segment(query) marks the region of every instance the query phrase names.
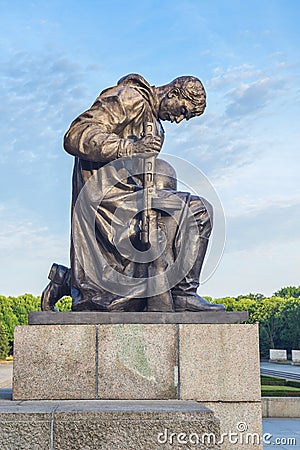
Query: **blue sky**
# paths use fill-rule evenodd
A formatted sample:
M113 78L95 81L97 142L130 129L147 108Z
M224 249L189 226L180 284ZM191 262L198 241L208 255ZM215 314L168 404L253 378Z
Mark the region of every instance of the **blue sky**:
M116 83L126 73L140 73L152 84L159 85L185 74L197 76L203 81L207 92L208 104L205 114L187 123L166 125L166 140L162 151L186 159L203 171L218 192L225 212L227 237L224 255L215 273L201 288L202 295L221 296L252 292L261 292L268 295L285 285L299 285L300 251L299 125L300 99L299 75L300 71L300 6L298 0L163 1L39 1L0 1L1 88L0 215L0 294L16 295L28 292L39 294L46 283L48 270L53 261L69 264L70 207L72 159L62 148L63 135L75 117L90 106L101 90Z

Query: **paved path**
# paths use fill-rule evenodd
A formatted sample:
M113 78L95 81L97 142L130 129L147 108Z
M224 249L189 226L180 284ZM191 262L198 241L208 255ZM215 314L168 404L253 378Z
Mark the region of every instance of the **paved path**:
M12 380L13 364L11 363L0 363L0 389L5 388L11 388L12 386Z
M274 449L296 450L300 450L300 419L285 419L278 418L274 419L263 419L263 424L264 450L272 448Z

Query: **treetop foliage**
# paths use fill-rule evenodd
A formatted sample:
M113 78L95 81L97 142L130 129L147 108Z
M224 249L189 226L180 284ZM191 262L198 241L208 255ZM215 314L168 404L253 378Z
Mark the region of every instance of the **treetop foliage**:
M300 298L300 286L296 287L297 286L288 286L282 288L278 291L274 293L274 296L285 298Z

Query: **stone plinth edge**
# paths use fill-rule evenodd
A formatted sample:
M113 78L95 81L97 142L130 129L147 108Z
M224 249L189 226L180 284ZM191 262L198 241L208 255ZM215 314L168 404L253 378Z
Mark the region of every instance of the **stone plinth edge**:
M28 450L37 449L41 450L84 449L88 450L99 449L105 450L140 449L154 450L162 448L182 449L182 436L190 436L199 437L212 436L217 443L220 438L220 421L210 409L196 402L171 401L87 401L29 402L11 402L10 406L0 404L0 435L1 449L19 449ZM203 449L220 447L212 442L208 445L200 444L197 448Z
M180 312L175 313L157 312L67 312L56 312L43 311L41 312L29 312L28 319L28 325L63 325L106 324L220 324L239 323L247 321L249 317L248 311L228 312Z

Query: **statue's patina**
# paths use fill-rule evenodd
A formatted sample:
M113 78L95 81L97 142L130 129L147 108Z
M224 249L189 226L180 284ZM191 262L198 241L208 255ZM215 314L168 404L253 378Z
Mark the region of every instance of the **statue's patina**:
M76 158L73 175L72 214L71 269L54 263L49 274L50 282L42 294L42 310L55 310L55 304L63 295L72 295L72 311L220 311L225 309L222 305L211 304L197 294L201 270L212 228L212 209L209 203L200 197L184 192L177 192L175 171L167 162L158 158L165 135L160 121L180 122L184 119L188 120L203 113L206 105L206 95L202 83L196 77L186 76L177 78L169 84L157 87L151 86L141 75L131 74L122 78L116 86L104 90L89 109L74 120L65 136L64 143L65 150Z

